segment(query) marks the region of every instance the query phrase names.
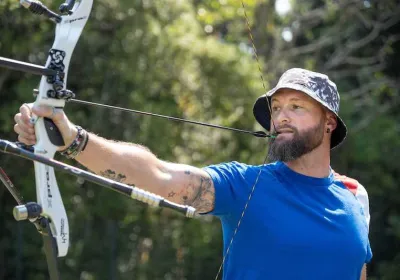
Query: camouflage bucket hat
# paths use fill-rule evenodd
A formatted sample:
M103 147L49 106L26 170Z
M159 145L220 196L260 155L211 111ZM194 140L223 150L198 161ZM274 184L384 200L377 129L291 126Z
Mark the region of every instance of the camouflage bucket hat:
M253 112L256 119L267 131L270 131L270 122L271 118L268 106L267 99L271 102L271 96L280 89L284 88L288 88L301 91L313 98L335 114L337 118L337 128L332 132L331 143L331 149L332 149L339 145L345 138L347 134L347 129L343 121L338 115L340 98L336 85L326 75L299 68L293 68L288 70L281 76L277 85L265 94L259 97L256 101L253 108Z

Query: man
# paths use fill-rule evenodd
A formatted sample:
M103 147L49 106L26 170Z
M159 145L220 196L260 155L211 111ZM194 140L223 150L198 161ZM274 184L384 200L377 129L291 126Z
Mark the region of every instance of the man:
M126 183L131 184L168 198L177 203L192 205L200 213L210 213L220 218L223 227L224 247L224 279L314 279L351 280L366 279L365 264L369 262L372 256L368 238L369 214L367 192L357 181L337 174L330 168L330 151L344 140L348 130L338 115L339 107L339 95L335 85L327 76L306 70L295 68L284 72L276 87L257 99L253 111L258 122L267 130L278 135L270 141L268 157L273 163L256 166L233 162L210 166L201 169L191 166L162 161L143 146L110 141L87 132L71 123L63 112L46 107L36 108L24 104L15 118L15 130L20 141L26 144L35 144L34 128L30 123L31 109L36 115L50 117L59 128L67 145L60 148L64 155L72 157L97 174L117 178Z

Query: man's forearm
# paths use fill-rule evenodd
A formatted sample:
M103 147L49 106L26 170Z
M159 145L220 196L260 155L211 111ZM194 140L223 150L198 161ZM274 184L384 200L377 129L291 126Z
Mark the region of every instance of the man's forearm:
M152 153L147 149L139 145L112 141L90 134L88 143L85 150L75 159L96 174L112 179L116 181L134 185L155 193L160 194L162 181L161 178L166 175L162 173L162 162Z
M170 163L160 160L146 148L142 146L128 143L116 142L105 139L90 133L88 143L84 151L77 156L76 160L95 173L122 183L129 184L164 197L171 201L176 203L190 205L196 208L198 212L204 213L211 211L214 207L214 202L215 198L213 182L209 175L203 170L196 167L183 164Z

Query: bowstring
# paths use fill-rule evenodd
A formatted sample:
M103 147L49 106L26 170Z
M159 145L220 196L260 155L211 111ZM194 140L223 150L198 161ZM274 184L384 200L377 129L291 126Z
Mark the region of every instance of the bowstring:
M235 237L237 233L242 222L244 216L248 207L250 201L253 195L260 176L262 171L262 167L266 164L268 157L268 152L263 162L262 166L261 166L254 183L250 192L250 193L240 217L237 225L231 238L228 246L223 257L223 259L220 266L219 267L215 280L217 280L225 263L227 257L229 253Z
M251 199L252 199L254 192L262 171L262 167L266 164L268 157L268 151L258 173L249 195L235 229L224 255L216 276L215 275L215 280L217 280L221 272L226 260L228 256L234 240L241 225ZM264 91L267 92L260 61L254 41L253 34L252 36L252 31L243 0L241 0L241 4L243 9L244 15L249 36L252 46L253 51L257 64ZM276 128L274 122L272 119L272 111L270 102L267 96L265 96L267 102L269 113L271 117L272 122L275 132Z
M263 76L263 72L261 66L260 60L258 54L254 41L253 34L252 36L252 31L249 20L243 0L241 0L241 2L244 14L249 36L252 46L253 51L257 64L264 91L266 93L267 91L264 78ZM272 119L272 112L271 105L269 100L266 95L265 97L267 102L268 108L271 118L274 129L275 133L276 132L276 128L274 123Z

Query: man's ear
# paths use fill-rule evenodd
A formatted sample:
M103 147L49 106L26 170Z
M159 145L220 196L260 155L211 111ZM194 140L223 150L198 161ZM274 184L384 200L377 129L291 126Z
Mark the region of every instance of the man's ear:
M335 114L328 110L326 110L326 126L327 130L329 128L330 131L333 131L337 126L337 118Z

